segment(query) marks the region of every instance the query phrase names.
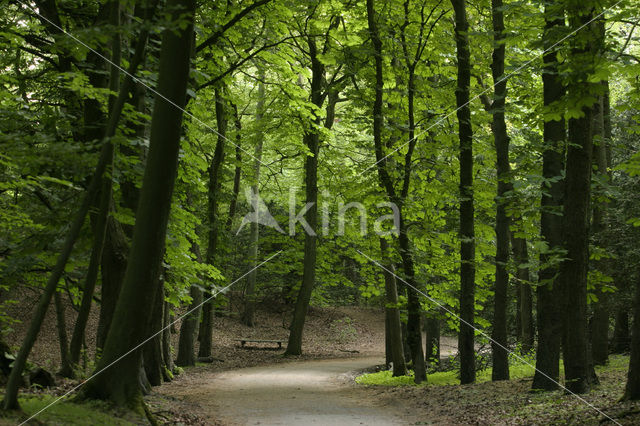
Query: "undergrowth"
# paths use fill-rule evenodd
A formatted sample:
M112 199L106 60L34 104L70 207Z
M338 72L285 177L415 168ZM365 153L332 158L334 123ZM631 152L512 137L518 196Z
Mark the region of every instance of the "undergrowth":
M47 408L46 407L54 402L58 397L51 395L26 395L18 398L22 412L0 412L0 425L7 425L20 423L42 410L32 421L38 424L57 425L115 425L122 426L139 424L142 418L131 418L132 414L128 412L122 412L112 409L106 402L92 401L80 404L63 400L54 404Z

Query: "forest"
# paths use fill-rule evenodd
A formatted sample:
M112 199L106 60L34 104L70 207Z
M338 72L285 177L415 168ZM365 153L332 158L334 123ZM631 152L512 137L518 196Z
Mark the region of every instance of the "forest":
M304 424L318 421L324 424L637 424L640 420L640 83L640 4L633 0L0 0L0 386L0 424ZM372 403L380 391L399 408L364 413L351 406L342 418L332 402L324 402L322 415L275 397L279 387L247 381L237 396L219 374L242 375L245 367L300 375L335 374L322 385ZM204 414L186 403L204 388L213 392L203 404L219 404ZM475 393L515 397L518 403L472 403ZM306 379L290 394L314 405L325 395L304 390ZM256 413L224 412L222 400L239 410L254 399ZM356 380L337 384L338 372L358 371ZM433 414L448 403L456 414Z

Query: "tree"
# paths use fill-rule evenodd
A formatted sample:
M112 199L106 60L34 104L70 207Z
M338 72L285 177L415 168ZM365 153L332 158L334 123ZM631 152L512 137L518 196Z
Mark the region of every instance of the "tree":
M216 88L215 93L215 109L218 138L214 154L208 172L209 179L207 197L208 203L207 207L208 231L209 240L206 255L206 263L213 266L216 260L220 230L219 209L220 187L220 176L225 154L225 145L227 137L228 118L226 101L223 97L221 88ZM200 343L198 357L211 357L212 345L214 310L215 298L212 298L212 291L207 291L204 295L205 303L202 310L202 323L200 329L199 339Z
M536 288L537 300L538 340L536 355L536 368L532 389L554 390L558 387L561 332L561 313L559 305L561 286L557 279L558 267L552 260L562 246L562 218L559 213L563 204L564 184L562 179L566 138L566 130L563 111L556 114L557 118L549 119L545 118L543 132L544 144L542 173L543 177L541 208L541 237L548 249L539 256L542 267L539 273L539 280ZM545 25L543 36L543 45L546 52L543 57L544 66L542 77L544 90L543 97L544 104L547 109L558 109L558 104L566 92L558 71L557 54L554 48L564 26L564 10L561 4L546 2L544 11Z
M249 274L247 278L247 285L245 291L245 305L242 320L245 325L252 327L256 324L254 319L256 299L255 292L257 274L257 270L259 247L259 227L257 221L250 223L250 244L248 256L252 263L253 269ZM259 199L259 185L264 137L263 132L258 132L254 154L255 160L253 169L255 174L252 177L254 181L251 188L251 202L255 212L259 212L258 197ZM261 127L264 114L265 104L264 69L260 65L258 78L262 81L258 81L258 96L256 108L256 124Z
M458 71L456 95L457 114L459 126L460 153L459 157L460 171L460 235L460 320L460 327L458 345L461 367L460 379L462 384L473 383L476 377L475 368L474 324L475 304L475 250L473 176L473 133L471 119L469 93L471 69L468 33L469 25L467 19L465 0L451 0L455 15L455 35L457 54L457 67Z
M140 304L139 300L152 299L161 291L158 287L158 276L164 250L164 242L177 166L183 115L182 106L186 104L186 92L189 73L195 2L188 0L170 0L166 5L172 25L163 32L157 96L152 117L150 149L144 176L131 251L122 289L102 355L93 378L83 387L82 394L84 398L107 399L118 405L141 411L143 402L138 378L141 356L139 346L147 337L147 324L151 316L152 304ZM111 368L117 362L118 368Z
M498 184L496 203L496 268L494 292L494 313L492 337L492 354L493 358L492 380L509 380L509 373L507 342L507 294L509 275L507 268L509 257L509 222L506 211L506 196L508 191L513 189L510 184L509 141L505 118L505 104L507 93L507 81L504 75L505 49L504 21L503 4L502 0L492 0L492 16L494 39L493 61L491 65L494 85L494 99L491 106L493 120L491 126L493 132L497 158L496 165Z
M640 316L640 285L636 285L636 292L634 302L634 316L631 340L631 354L630 358L627 383L625 389L623 400L636 400L640 399Z
M143 57L146 44L147 32L142 32L129 66L127 76L113 105L105 131L97 166L87 189L83 195L81 204L74 216L69 230L65 238L64 244L38 303L35 314L22 344L8 380L3 405L3 409L18 409L17 393L27 358L34 344L43 321L48 307L79 235L92 202L100 187L103 175L113 160L113 144L110 138L114 136L127 97L132 87L133 77Z
M564 318L563 325L563 353L566 387L575 394L588 392L594 376L588 345L587 322L587 276L589 253L589 213L593 143L592 122L592 102L581 107L579 113L568 121L568 143L563 215L563 241L567 257L560 266L559 280L562 286ZM579 99L595 89L588 79L593 70L591 66L595 57L593 47L598 41L598 34L589 28L579 37L572 39L571 63L574 73L568 92L570 99ZM581 5L572 5L567 8L571 28L576 29L591 22L594 16L594 4Z

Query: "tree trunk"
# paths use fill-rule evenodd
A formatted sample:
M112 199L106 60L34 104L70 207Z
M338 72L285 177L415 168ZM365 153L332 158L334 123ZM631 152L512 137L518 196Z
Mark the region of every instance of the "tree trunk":
M127 75L109 116L96 169L82 200L81 204L74 217L54 267L41 296L17 357L8 380L3 405L4 409L18 409L17 393L23 371L29 354L34 344L45 316L47 308L56 289L72 250L83 226L87 214L100 188L105 171L113 158L113 145L110 140L115 133L124 105L133 84L133 76L144 56L148 31L144 29L140 34L134 55L131 60Z
M636 291L634 305L634 314L633 327L631 341L631 351L627 382L624 395L622 400L636 400L640 399L640 282L636 286Z
M609 351L608 344L609 318L608 293L596 288L597 301L592 304L593 314L591 321L591 353L594 364L603 365L607 364ZM601 180L609 181L607 158L607 147L609 135L605 132L605 117L609 112L605 110L604 95L599 100L594 106L593 115L594 123L594 162ZM598 245L604 248L607 244L603 235L605 227L606 202L599 202L595 201L592 216L592 230ZM595 267L604 274L607 275L607 260L600 260L595 262ZM608 88L608 84L603 85Z
M405 278L407 284L407 308L408 312L407 325L407 344L409 348L414 371L414 382L420 383L426 379L426 372L425 361L423 351L421 319L422 321L422 310L417 290L417 283L415 279L415 271L411 249L409 243L407 232L407 228L402 213L400 209L400 227L399 244Z
M158 284L171 201L177 168L182 122L182 109L176 108L185 105L195 6L194 0L169 0L166 6L172 25L164 29L159 68L158 91L167 101L157 96L152 117L150 147L141 191L131 252L123 286L101 358L96 368L97 374L83 388L83 397L110 400L118 406L125 406L143 412L143 403L138 376L141 356L140 345L147 337L147 326L153 306L140 300L153 300L160 291ZM111 368L114 363L118 363L117 368Z
M461 320L458 344L461 368L460 375L461 385L475 382L476 375L475 368L474 327L475 299L475 245L473 179L473 157L472 142L473 136L469 100L469 93L471 70L468 34L469 25L467 19L465 0L451 0L452 5L455 12L455 34L457 53L458 69L456 94L457 114L459 125L460 155L459 159L460 167L460 235L461 245L460 254L461 258L460 273L460 316Z
M494 85L494 97L491 110L493 118L491 126L494 138L497 159L496 164L497 177L496 218L495 230L496 234L495 276L494 295L494 315L492 327L492 358L493 362L492 375L492 381L509 380L507 329L507 294L509 279L507 267L509 260L509 220L506 213L507 200L506 195L508 191L512 189L510 172L509 155L509 137L507 131L505 117L505 104L507 93L507 82L504 77L505 45L503 6L502 0L491 0L494 43L491 66Z
M519 335L521 344L522 352L526 353L530 352L533 348L535 336L535 329L533 321L533 296L530 282L531 282L529 267L527 266L529 259L527 244L527 239L516 237L511 233L512 248L515 261L517 265L516 275L520 318L520 324Z
M259 246L259 225L256 220L250 223L250 231L248 257L252 269L247 278L247 283L245 291L245 302L244 311L242 315L242 322L251 328L255 325L254 316L256 300L255 289L256 284ZM258 212L259 208L259 183L264 135L260 130L257 134L257 139L254 154L255 157L253 183L251 187L252 200L251 201L254 211ZM262 121L264 113L265 103L265 88L263 82L265 73L261 66L258 71L259 77L256 111L256 118L257 128L262 128Z
M66 329L65 310L59 292L54 292L54 300L56 311L57 326L61 358L61 367L58 373L61 376L67 378L73 378L74 376L72 365L69 359L67 330ZM4 357L4 354L0 355Z
M427 365L440 365L440 321L436 312L428 314L426 321L426 337L425 356Z
M241 118L238 112L237 105L233 104L236 136L235 163L236 162L234 174L232 193L226 225L225 224L226 233L229 234L231 230L233 220L235 216L237 208L237 203L239 195L242 170L242 150L241 146L242 140L242 125Z
M112 321L115 308L121 288L127 266L127 261L129 250L127 239L121 224L110 215L107 220L107 231L101 265L101 299L99 320L96 338L96 343L97 349L102 349L109 329Z
M214 265L218 247L219 227L219 219L218 208L220 189L220 178L222 167L224 160L224 152L228 122L226 111L225 101L222 96L222 89L216 89L215 94L215 106L217 125L218 137L212 162L209 168L208 209L209 241L206 256L206 262L210 265ZM212 353L213 323L216 298L215 300L211 291L206 291L204 297L207 302L203 305L199 339L200 343L198 357L210 357Z
M626 306L620 306L617 310L615 316L614 334L613 338L612 349L613 353L620 354L628 352L630 349L630 340L629 335L630 333L628 307Z
M178 349L178 354L176 364L181 367L188 366L194 366L196 362L195 349L195 339L198 331L198 327L200 320L201 306L203 299L203 293L201 289L198 285L191 285L190 290L191 302L188 309L188 314L183 319L180 330ZM191 249L196 258L197 263L202 261L199 245L194 241L191 241Z
M592 380L595 376L590 360L587 317L587 275L589 260L589 219L592 160L592 105L582 107L583 117L570 119L568 125L568 136L569 140L565 184L565 200L563 213L563 237L564 247L567 252L566 258L561 264L559 278L563 288L564 315L563 348L566 388L575 393L584 393L589 391ZM575 67L585 67L584 55L592 57L593 51L592 45L598 41L592 29L585 29L586 33L582 37L573 39L572 58ZM569 10L569 18L572 28L576 29L589 23L593 15L593 7L581 5ZM571 82L568 93L576 98L592 92L593 85L582 74L580 80Z
M304 325L313 288L315 284L316 248L318 181L317 174L320 136L317 127L321 125L321 118L314 114L314 121L305 132L303 142L309 151L305 161L305 186L306 204L309 208L304 216L309 226L309 230L305 234L303 269L303 277L295 306L285 355L300 355L302 351L302 341ZM311 61L311 103L321 109L324 100L322 92L325 68L318 56L316 42L314 36L308 36L307 42Z
M397 195L391 178L386 167L382 138L383 116L382 110L383 91L382 45L378 31L375 16L375 7L373 1L367 1L368 24L375 53L376 82L375 87L375 100L373 109L374 141L376 158L380 184L390 201L397 205L399 212L399 248L405 279L407 284L408 318L405 337L409 352L405 352L405 356L410 355L414 370L414 380L419 383L426 379L426 372L422 342L421 315L421 307L417 292L417 284L415 280L415 272L410 244L407 232L407 227L402 212L402 201L407 196L410 184L411 164L411 158L415 144L413 116L413 100L414 92L412 70L410 73L408 94L409 98L409 145L405 158L404 176L401 196Z
M561 286L557 280L558 268L550 263L554 251L562 247L562 223L561 208L563 204L564 184L561 178L564 167L564 155L566 139L565 121L561 120L544 121L543 179L541 206L541 236L550 251L541 253L540 258L541 269L536 290L537 302L538 344L536 354L536 370L531 389L540 390L555 390L558 386L561 333L562 327L559 301L561 297ZM564 27L564 11L549 0L545 4L545 27L543 35L543 43L547 53L543 56L544 68L542 75L545 107L558 108L558 102L563 98L565 90L558 72L557 53L552 47L557 41L556 33Z
M162 330L162 356L164 364L163 365L163 379L166 383L172 380L172 374L174 371L174 366L171 342L172 327L171 326L172 319L170 306L169 302L164 302Z
M147 379L151 386L158 386L162 384L163 378L163 369L164 365L162 347L162 333L156 335L147 342L143 348L143 364ZM151 315L151 319L148 325L146 335L151 336L161 330L163 325L164 290L162 288L156 294ZM158 285L163 285L161 281Z
M388 258L387 242L384 238L380 238L380 246L383 263L386 269L383 271L385 283L385 289L386 303L385 312L388 319L386 323L388 337L390 360L393 364L393 369L392 376L394 377L407 375L405 362L405 358L403 346L401 325L396 282L396 279L393 273L393 264Z

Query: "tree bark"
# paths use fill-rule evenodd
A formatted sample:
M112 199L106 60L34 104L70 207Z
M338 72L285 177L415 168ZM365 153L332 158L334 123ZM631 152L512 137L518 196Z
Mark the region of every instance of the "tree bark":
M153 300L160 291L158 281L175 178L177 170L182 122L182 109L176 108L185 105L195 6L194 0L169 0L166 7L172 24L163 32L159 69L158 92L169 101L157 96L152 117L150 147L141 191L131 252L123 286L105 345L103 355L96 368L97 374L83 388L83 397L110 400L118 406L128 407L139 412L143 412L143 403L138 376L141 353L139 346L145 339L152 308L151 304L140 303L141 300ZM114 363L118 363L117 368L111 367Z
M302 341L304 325L312 292L315 285L315 276L317 244L317 232L318 166L319 144L320 136L317 129L322 123L321 118L314 114L314 123L310 124L303 137L303 142L309 151L305 160L305 188L306 204L309 208L304 216L311 230L305 234L303 269L303 276L295 306L285 355L300 355L302 351ZM320 60L315 38L308 34L307 41L311 63L311 89L310 98L312 104L319 108L323 106L324 98L322 91L325 72L325 67Z
M595 376L590 360L587 315L587 274L589 262L589 228L592 158L592 105L582 107L582 117L570 119L568 125L568 136L569 140L565 184L565 200L563 212L563 239L566 256L560 267L559 279L563 289L564 315L563 328L563 354L566 388L575 393L589 392L592 380ZM592 44L598 41L591 29L583 29L587 32L582 37L573 39L572 58L575 67L585 67L584 56L593 54ZM593 16L593 7L581 5L569 9L569 20L572 28L576 29L590 22ZM569 86L569 94L576 99L592 92L593 86L586 78L589 72L581 74L580 79Z
M608 362L609 347L608 343L609 319L608 293L596 288L597 301L592 304L593 314L591 321L591 353L594 364L599 365L604 365ZM610 136L605 131L605 115L609 115L609 111L605 111L605 96L601 96L594 106L593 114L594 124L594 161L596 168L596 174L600 176L600 180L610 181L610 177L608 171L609 165L607 161L607 147ZM605 230L605 218L607 207L606 202L595 201L592 216L592 228L595 239L600 247L606 247L606 242L603 234ZM595 267L605 275L607 274L607 260L600 260L595 262ZM608 82L602 85L608 90Z
M497 189L496 206L496 222L495 226L496 238L494 301L494 315L492 327L492 381L509 380L509 375L507 331L507 294L509 278L507 267L509 260L509 219L506 212L507 198L507 192L512 189L510 172L509 155L509 140L505 118L505 107L507 92L507 82L504 77L505 45L503 4L502 0L491 0L494 43L491 66L494 85L494 97L491 108L493 119L491 124L496 152Z
M202 307L203 295L202 289L197 285L191 285L190 290L191 302L188 309L190 313L183 319L180 330L178 349L178 355L176 360L176 364L181 367L188 366L194 366L196 362L195 349L195 341L198 329ZM197 262L202 262L199 245L194 241L191 241L191 248L192 252L195 256Z
M228 123L228 119L225 102L223 98L221 89L216 89L215 94L215 106L218 136L213 158L209 168L208 208L207 212L209 231L209 241L206 254L206 263L213 266L215 262L218 248L218 239L220 231L219 226L219 215L218 208L220 189L220 178L225 152L224 153ZM202 314L202 323L200 329L199 341L200 343L198 357L210 357L212 353L213 323L216 298L212 298L212 291L205 291L204 300L208 301L203 305Z
M533 299L529 267L527 265L529 261L529 257L526 239L513 236L511 232L511 238L513 255L517 266L516 274L518 297L518 311L520 312L519 337L521 343L522 353L528 353L533 349L535 336L535 329L533 321Z
M101 301L98 327L96 337L96 345L98 350L102 349L113 318L113 315L124 277L127 266L127 261L129 250L129 245L125 234L121 224L114 217L109 216L107 220L107 230L101 265Z
M162 384L163 378L163 369L164 365L162 347L162 337L160 333L146 343L143 348L143 365L148 381L151 386L158 386ZM146 334L150 336L162 329L163 322L164 290L161 288L156 294L151 315ZM163 285L161 280L160 285Z
M385 312L388 319L386 323L389 344L390 360L393 364L393 368L392 377L403 376L407 374L405 362L405 358L402 338L402 334L396 282L396 279L393 273L393 264L388 257L388 244L384 238L380 238L380 246L382 258L386 269L383 271L385 283L385 289L386 303Z
M422 342L421 313L421 307L417 291L418 286L415 280L415 271L407 226L402 213L403 202L409 192L411 171L411 160L416 141L413 107L414 89L414 74L415 66L408 62L410 71L408 87L408 96L409 140L407 152L405 156L404 173L401 193L397 194L386 166L386 159L383 152L382 129L384 120L382 111L383 95L382 91L383 85L382 44L376 22L374 1L367 1L367 8L368 24L374 50L375 58L376 81L375 86L375 98L373 110L374 140L377 167L381 187L385 192L389 200L397 206L399 213L399 233L398 240L401 259L406 282L408 317L405 336L409 352L405 352L405 356L410 355L414 370L414 379L417 384L427 379Z
M163 380L167 382L171 381L174 370L174 365L171 342L172 326L171 327L172 318L170 306L169 302L164 302L162 330L163 328L162 337L162 356L164 364L163 365Z
M473 154L472 143L473 135L469 102L469 92L471 72L470 55L468 33L469 26L467 17L465 0L451 0L455 15L455 36L457 52L457 67L458 71L456 95L457 115L459 126L460 154L459 160L460 166L460 237L461 243L460 254L461 258L460 273L460 329L458 343L461 367L460 376L461 384L473 383L476 379L474 337L475 291L475 241L474 218L473 173Z
M430 313L426 320L426 333L425 356L427 365L440 365L440 320L436 315L438 314L434 312L435 313Z
M242 322L252 328L255 324L255 293L259 247L259 224L255 221L250 223L250 231L248 256L252 269L247 278L247 283L245 291L245 302L244 311L242 315ZM258 212L259 184L261 163L264 137L263 133L259 131L257 134L257 139L254 154L255 159L253 181L251 188L252 198L251 203L255 211ZM257 128L261 128L265 105L265 88L263 82L265 73L261 66L258 71L259 77L256 111L256 116Z
M619 354L628 352L630 349L630 340L629 336L630 332L629 321L629 315L627 306L621 306L616 310L615 317L614 334L612 348L613 353Z
M69 358L67 330L66 329L65 310L59 292L54 292L54 299L56 314L58 335L61 357L61 367L58 373L61 377L74 378L74 372Z
M533 390L554 390L558 388L561 333L562 327L559 301L561 297L561 286L557 280L558 268L550 263L553 251L562 247L562 223L561 208L563 204L564 186L562 179L566 138L565 120L544 121L543 179L541 206L541 236L550 251L541 253L540 257L541 269L536 290L537 300L538 343L536 354L536 369L532 385ZM564 10L549 0L545 2L545 27L543 35L543 44L547 53L543 55L544 70L542 74L544 106L552 109L564 97L565 89L558 71L556 52L552 47L558 38L557 34L564 26Z
M631 351L627 382L624 395L622 400L636 400L640 399L640 282L636 286L636 291L634 303L634 316L631 343Z

